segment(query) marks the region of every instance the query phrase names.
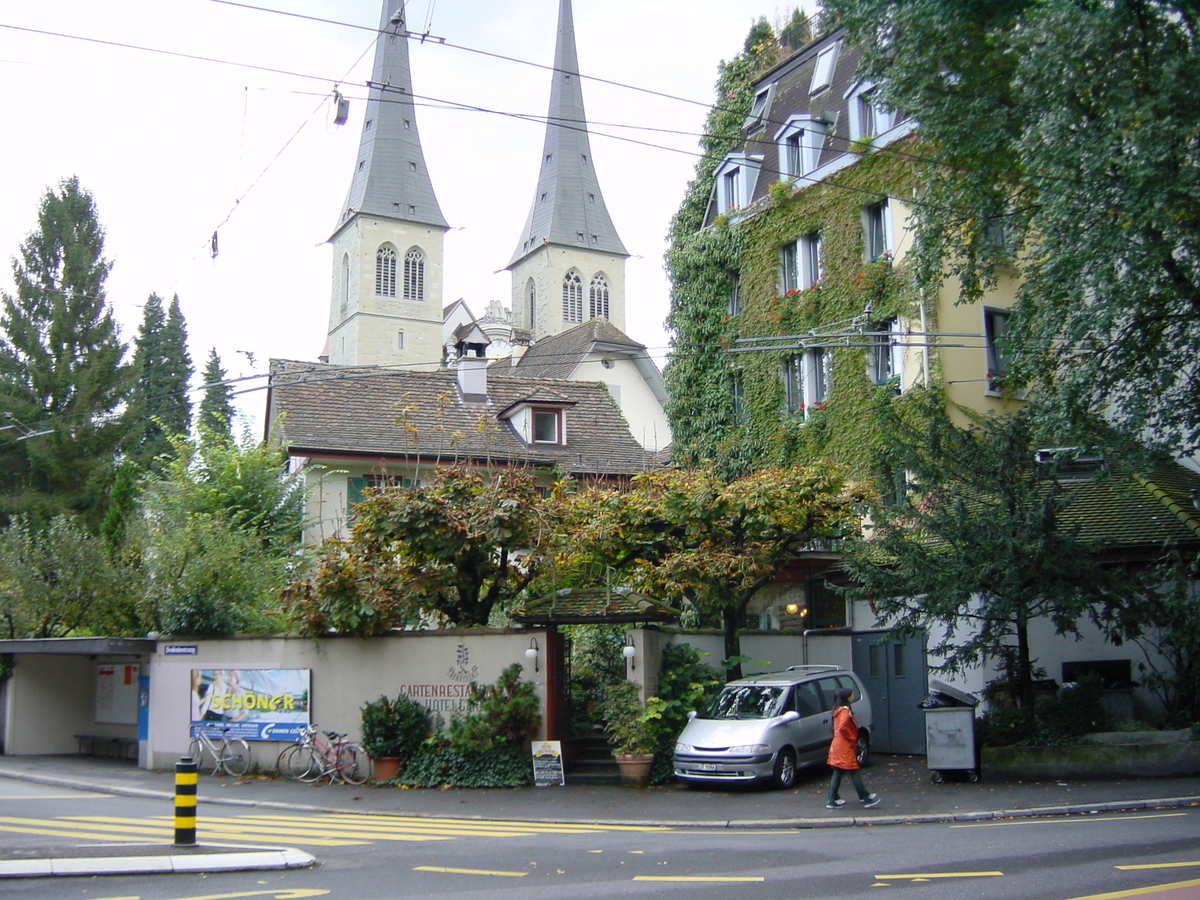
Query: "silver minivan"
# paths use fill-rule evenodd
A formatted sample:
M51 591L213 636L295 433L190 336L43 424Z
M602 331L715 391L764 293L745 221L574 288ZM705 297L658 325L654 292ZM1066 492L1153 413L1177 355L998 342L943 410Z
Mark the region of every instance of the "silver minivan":
M797 768L825 762L832 735L832 710L835 691L843 687L853 690L854 699L852 706L859 729L857 753L860 765L865 764L873 722L871 704L861 681L853 672L830 665L790 666L786 671L752 676L727 683L704 711L689 713L690 720L678 738L673 757L674 775L685 783L748 782L770 779L776 787L789 788L795 783Z

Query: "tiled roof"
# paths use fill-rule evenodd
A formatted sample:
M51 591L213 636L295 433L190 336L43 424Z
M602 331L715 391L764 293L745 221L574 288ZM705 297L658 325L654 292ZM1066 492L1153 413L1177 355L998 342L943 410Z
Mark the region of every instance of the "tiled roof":
M1078 527L1080 539L1098 544L1108 553L1155 551L1167 544L1200 546L1200 510L1193 504L1191 491L1200 492L1200 475L1179 464L1163 463L1144 476L1090 480L1067 485L1073 499L1060 518L1064 527Z
M675 622L677 616L654 602L631 591L611 591L605 588L589 589L565 589L509 609L509 614L516 622L524 624L584 624L602 622Z
M559 466L572 475L629 475L654 466L654 456L640 448L604 384L515 377L489 377L487 403L464 403L459 394L455 371L414 372L372 367L343 367L295 361L271 360L270 421L283 417L277 438L292 455L408 459L430 461ZM565 404L565 445L525 444L509 423L496 419L499 413L512 405L538 396Z
M631 339L607 320L595 318L558 334L539 339L521 358L515 368L517 374L524 377L566 379L570 377L596 343L616 344L627 348L631 351L645 350L644 346Z

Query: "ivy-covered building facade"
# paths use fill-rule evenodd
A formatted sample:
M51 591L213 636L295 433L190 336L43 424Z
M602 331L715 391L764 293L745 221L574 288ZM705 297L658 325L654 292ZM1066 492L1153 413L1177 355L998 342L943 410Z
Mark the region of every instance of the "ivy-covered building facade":
M920 214L919 173L923 147L915 121L876 102L874 84L858 75L859 51L836 29L780 61L770 41L749 41L745 55L723 64L705 139L705 155L673 224L667 265L672 278L672 358L666 372L676 462L687 466L711 460L732 476L767 465L802 464L827 457L885 491L901 482L878 414L884 406L916 407L919 396L934 393L960 422L969 412L1011 411L1023 402L1004 385L1005 361L1001 343L1017 273L1004 274L982 304L958 305L958 285L949 279L921 283L915 263L915 217ZM837 547L822 545L801 556L785 580L763 594L746 627L864 632L878 627L869 608L857 609L829 586ZM863 641L863 654L882 652L923 672L924 650L910 643L877 650L878 633ZM874 668L856 655L855 668Z

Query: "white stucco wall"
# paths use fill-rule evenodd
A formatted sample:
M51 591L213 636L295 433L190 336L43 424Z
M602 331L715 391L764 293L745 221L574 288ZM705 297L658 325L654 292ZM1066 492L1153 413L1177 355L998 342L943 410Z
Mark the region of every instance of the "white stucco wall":
M150 728L146 757L149 768L171 766L187 749L189 742L190 706L190 674L192 669L311 669L310 721L322 729L348 733L353 741L360 738L360 707L383 694L392 697L403 692L442 715L447 724L452 713L465 711L469 683L492 684L512 662L522 663L525 679L535 684L545 712L546 682L545 642L540 634L473 629L430 632L407 632L369 639L335 638L318 642L304 638L252 638L205 641L160 642L158 651L151 661ZM251 742L254 765L271 770L283 744L276 742ZM533 635L542 648L536 673L533 661L524 656ZM196 655L167 655L172 643L196 645Z

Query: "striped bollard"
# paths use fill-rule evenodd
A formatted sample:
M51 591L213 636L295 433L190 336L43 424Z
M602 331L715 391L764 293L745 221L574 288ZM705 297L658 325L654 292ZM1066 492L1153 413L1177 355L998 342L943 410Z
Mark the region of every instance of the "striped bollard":
M198 771L198 763L190 757L182 757L175 767L175 828L174 847L193 847L197 845L196 836L196 814Z

